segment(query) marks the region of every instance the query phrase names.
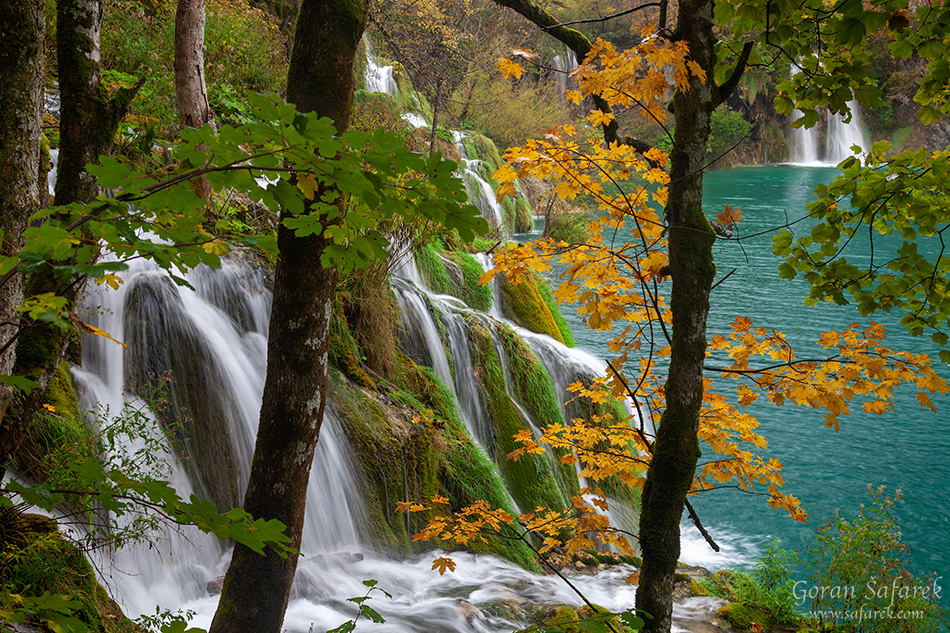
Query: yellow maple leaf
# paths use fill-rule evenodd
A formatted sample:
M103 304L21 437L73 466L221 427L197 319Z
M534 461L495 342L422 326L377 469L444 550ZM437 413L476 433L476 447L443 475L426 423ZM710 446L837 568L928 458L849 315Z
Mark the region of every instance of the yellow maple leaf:
M95 280L98 285L107 284L113 289L117 289L120 284L124 283L123 279L111 273L108 273L101 278Z
M48 411L54 413L56 412L55 406L47 403L45 403L41 406Z
M608 125L614 120L614 116L610 113L598 109L594 109L586 118L594 125Z
M565 98L570 101L574 103L579 105L583 97L581 92L577 90L567 90L565 94Z
M431 569L439 571L440 575L444 575L446 570L454 572L456 568L456 563L451 558L445 557L438 557L433 561Z
M497 70L503 73L505 79L513 77L519 80L525 70L523 66L506 58L498 58Z
M310 173L298 173L297 176L296 186L302 191L308 200L314 200L316 193L319 188L319 184L314 175Z

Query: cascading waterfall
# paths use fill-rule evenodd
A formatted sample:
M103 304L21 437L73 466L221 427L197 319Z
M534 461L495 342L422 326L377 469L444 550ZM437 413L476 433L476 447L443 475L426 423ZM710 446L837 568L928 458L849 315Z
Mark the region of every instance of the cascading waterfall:
M789 128L789 163L801 165L826 165L833 166L853 155L852 146L860 147L860 153L866 153L870 145L861 125L861 106L855 99L847 103L852 119L846 123L844 115L824 110L821 122L809 129ZM798 120L803 114L797 109L791 114L791 122ZM792 77L801 71L794 63L792 69ZM824 135L824 144L820 143L822 131Z
M373 606L388 619L386 625L360 624L361 630L419 632L433 629L462 633L501 633L523 625L496 614L519 612L511 605L580 604L580 599L558 580L534 575L495 557L456 553L457 571L441 577L431 571L431 553L400 562L381 557L361 546L360 531L368 522L359 500L356 467L330 401L311 473L301 559L284 626L291 633L327 630L355 616L354 605L345 599L365 593L364 579L374 578L395 598L378 600ZM186 275L195 290L174 286L166 275L147 262L133 262L118 290L100 287L85 300L92 322L129 345L128 351L101 337L86 337L83 366L73 371L85 408L99 404L114 413L139 400L127 390L130 361L157 366L156 356L174 365L176 354L200 359L200 366L191 370L215 382L205 398L215 403L208 411L223 410L242 480L248 471L266 362L266 326L269 316L269 295L256 265L246 260L228 259L219 270L201 268ZM212 582L224 574L230 555L219 540L187 529L180 535L172 534L149 547L126 549L97 564L105 571L104 582L130 615L154 612L156 606L195 611L192 626L208 627L217 604ZM466 387L474 372L468 349L469 318L489 326L495 321L450 297L436 295L401 278L392 283L405 313L424 311L431 322L433 311L408 297L417 294L436 307L449 340L454 372L433 322L411 326L435 330L435 336L423 337L430 364L441 353L446 365L440 368L458 395L474 437L481 441L490 421L471 421L485 415L474 382ZM621 566L594 576L579 576L572 579L594 602L618 611L633 607L633 588L622 581L631 570ZM704 598L694 598L675 606L676 630L689 630L720 602ZM533 343L536 349L547 349L553 377L574 369L556 370L558 352L593 370L581 354L552 342ZM171 478L181 494L189 495L193 473L175 462ZM169 384L169 397L189 404L195 378ZM178 348L170 351L160 337L175 334ZM418 279L413 263L405 262L400 270L407 276Z
M578 65L576 57L573 51L569 48L565 47L563 54L558 54L553 57L552 62L559 84L559 94L562 99L566 99L567 90L574 88L575 83L570 74Z
M467 135L459 131L453 131L453 136L458 150L463 171L462 176L468 192L470 201L481 211L483 217L495 226L500 228L504 233L506 230L502 208L496 198L494 188L479 174L480 161L473 159L469 159L463 142Z
M382 93L395 96L398 92L398 86L394 78L394 67L391 65L381 65L378 59L375 55L371 40L365 35L363 40L367 58L367 66L365 74L365 84L367 91L377 93Z

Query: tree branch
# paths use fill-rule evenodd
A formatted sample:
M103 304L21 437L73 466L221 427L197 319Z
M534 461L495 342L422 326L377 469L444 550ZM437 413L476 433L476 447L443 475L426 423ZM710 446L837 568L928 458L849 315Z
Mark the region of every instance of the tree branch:
M744 45L731 76L721 85L717 87L716 105L723 103L736 89L746 68L751 51L753 47L753 42L747 41Z
M560 23L554 26L566 26L571 25L604 22L633 13L642 9L653 7L662 8L662 2L650 2L645 4L610 15L598 18L586 19ZM545 30L554 27L540 27Z

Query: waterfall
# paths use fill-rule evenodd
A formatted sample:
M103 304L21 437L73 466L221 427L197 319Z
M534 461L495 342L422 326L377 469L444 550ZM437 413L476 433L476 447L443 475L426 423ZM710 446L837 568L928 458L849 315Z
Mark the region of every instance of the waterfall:
M846 123L844 115L823 110L821 121L810 129L791 127L789 131L789 163L803 165L821 165L834 166L854 154L850 147L859 146L862 154L867 152L870 145L861 125L861 106L855 99L847 103L852 119ZM792 113L790 122L796 121L802 116L802 112L796 109ZM792 77L801 71L794 63L792 69ZM824 144L820 143L822 132L824 136Z
M504 233L506 229L501 205L497 201L494 189L479 173L480 161L473 159L469 159L463 142L467 135L459 131L453 131L453 136L458 150L463 171L462 177L469 195L469 199L481 212L483 217Z
M395 68L391 65L380 65L378 58L375 55L372 43L368 36L364 35L363 40L367 58L367 65L365 73L365 84L367 92L382 93L395 96L398 92L398 87L393 75Z
M72 370L82 409L106 411L114 419L127 407L143 406L134 392L155 386L143 372L177 369L164 387L169 404L164 417L175 416L181 406L198 416L182 416L177 421L198 436L203 425L215 423L214 454L196 454L190 444L191 460L169 462L172 483L185 499L193 492L211 495L220 505L236 497L238 506L250 470L266 366L266 336L271 299L257 266L250 261L231 257L217 270L201 267L185 275L194 289L177 286L153 264L140 260L131 262L118 289L101 286L88 293L81 308L86 320L128 344L128 350L102 337L85 337L82 367ZM181 534L169 533L148 547L131 547L112 554L112 559L96 566L105 571L104 582L131 616L153 612L157 600L167 607L208 599L207 583L223 574L228 560L221 541L185 527ZM359 548L359 530L368 523L360 499L355 464L331 403L327 409L311 475L301 552L306 556ZM209 458L208 469L194 462Z
M555 55L552 60L552 64L559 84L559 94L562 99L566 99L566 94L567 90L575 88L576 83L570 74L578 65L576 57L573 51L569 48L565 47L563 54Z

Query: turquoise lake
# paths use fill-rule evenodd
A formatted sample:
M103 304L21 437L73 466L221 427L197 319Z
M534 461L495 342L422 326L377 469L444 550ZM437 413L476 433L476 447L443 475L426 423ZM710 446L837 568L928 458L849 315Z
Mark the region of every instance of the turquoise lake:
M768 455L776 457L784 464L785 492L797 496L810 516L806 524L793 521L785 512L769 508L765 498L730 490L711 491L690 498L712 536L723 544L728 555L712 559L714 565L749 564L775 536L785 548L804 554L817 529L838 510L846 517L854 517L860 504L868 501L867 486L885 486L889 494L900 488L904 499L895 512L905 543L914 548L909 557L917 573L943 576L942 585L950 584L950 421L950 397L932 397L937 413L920 407L911 388L898 391L895 412L881 416L866 414L855 404L849 417L841 417L841 431L825 428L822 411L787 405L779 408L767 402L756 402L746 410L759 417L762 433L769 443ZM895 313L862 318L855 307L826 304L807 308L802 301L808 290L803 281L780 280L771 245L772 232L736 242L719 240L714 248L719 279L735 267L736 271L713 291L708 335L730 332L729 323L738 315L751 317L756 325L772 327L785 333L801 358L822 350L814 343L822 332L875 320L888 327L887 347L927 353L935 358L938 350L927 337L914 338L905 333ZM835 168L774 165L743 167L706 173L703 203L710 218L726 204L741 207L743 217L737 236L751 236L803 217L815 185L835 178ZM607 359L606 335L584 330L572 308L561 308L574 330L579 345ZM848 259L866 256L865 242L856 242ZM934 362L942 376L950 380L950 367ZM801 235L811 227L807 221L795 226L795 233ZM798 579L808 578L803 566L797 572Z

